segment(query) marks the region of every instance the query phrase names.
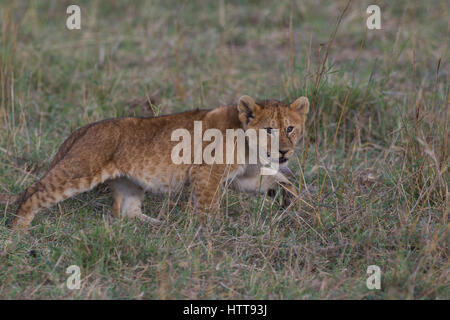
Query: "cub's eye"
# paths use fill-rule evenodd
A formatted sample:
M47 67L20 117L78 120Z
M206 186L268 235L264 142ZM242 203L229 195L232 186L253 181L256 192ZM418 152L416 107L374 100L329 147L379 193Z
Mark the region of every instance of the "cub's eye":
M272 128L270 127L266 127L268 128L265 128L268 134L271 134L272 130Z
M293 131L294 127L292 126L288 126L286 129L287 133L289 133Z

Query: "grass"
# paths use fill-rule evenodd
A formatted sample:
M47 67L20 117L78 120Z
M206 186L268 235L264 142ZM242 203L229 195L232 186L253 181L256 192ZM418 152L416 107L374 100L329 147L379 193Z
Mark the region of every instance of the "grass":
M72 32L65 27L67 1L20 1L0 3L0 91L0 193L18 193L42 175L62 141L76 128L96 120L118 116L163 114L200 107L212 107L233 102L241 95L289 100L306 93L312 102L307 136L290 165L302 197L298 204L283 213L277 199L225 192L226 214L202 230L194 214L186 211L177 197L148 195L143 212L168 221L163 227L152 227L135 222L114 220L109 214L111 198L105 186L64 202L36 216L30 235L20 240L3 225L15 208L0 204L0 299L55 299L187 299L450 299L448 131L449 87L449 12L445 1L376 1L381 8L382 30L366 30L368 1L353 1L345 11L347 1L249 1L245 5L237 1L135 1L131 4L118 1L78 1L82 11L82 30ZM382 270L381 291L366 288L367 266L377 264ZM68 290L66 268L71 265L81 266L81 290Z

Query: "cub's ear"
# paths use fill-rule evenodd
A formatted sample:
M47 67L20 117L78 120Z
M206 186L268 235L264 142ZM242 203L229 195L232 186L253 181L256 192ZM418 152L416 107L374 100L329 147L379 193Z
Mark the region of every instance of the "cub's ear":
M300 114L304 115L308 114L309 110L309 101L307 97L302 96L297 99L292 103L291 102L290 108Z
M238 106L239 118L242 123L248 124L250 120L255 117L254 116L255 112L259 111L260 108L250 96L245 95L239 98Z

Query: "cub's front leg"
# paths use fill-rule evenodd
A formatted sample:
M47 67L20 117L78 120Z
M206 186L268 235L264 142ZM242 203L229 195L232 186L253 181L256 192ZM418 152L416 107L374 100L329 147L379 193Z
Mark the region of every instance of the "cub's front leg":
M190 171L190 179L193 189L194 203L196 208L200 213L202 219L206 218L207 215L217 213L219 209L221 190L221 185L224 179L226 170L224 165L207 165L203 164L201 165L194 165Z

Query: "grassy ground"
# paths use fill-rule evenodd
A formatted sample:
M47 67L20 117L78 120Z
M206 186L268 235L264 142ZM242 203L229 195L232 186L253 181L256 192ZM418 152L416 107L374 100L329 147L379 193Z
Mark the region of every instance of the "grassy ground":
M449 10L447 1L380 1L382 30L366 30L368 1L353 1L345 11L346 1L253 1L162 1L76 1L82 11L82 30L72 32L65 27L66 7L74 1L1 1L0 6L0 88L0 192L18 193L42 175L62 141L76 128L96 120L117 116L162 114L200 107L213 107L235 101L241 95L288 100L306 93L312 103L307 137L290 165L303 198L297 205L284 213L273 199L227 192L224 198L226 214L200 233L195 214L187 212L177 198L148 195L143 212L168 222L159 228L133 222L113 220L109 215L111 197L104 186L53 207L36 216L30 235L20 241L3 225L15 207L0 205L0 298L103 298L194 298L344 299L450 298L448 133L449 87ZM382 290L367 290L367 266L377 264L382 270ZM66 268L71 265L81 266L81 290L68 290Z

